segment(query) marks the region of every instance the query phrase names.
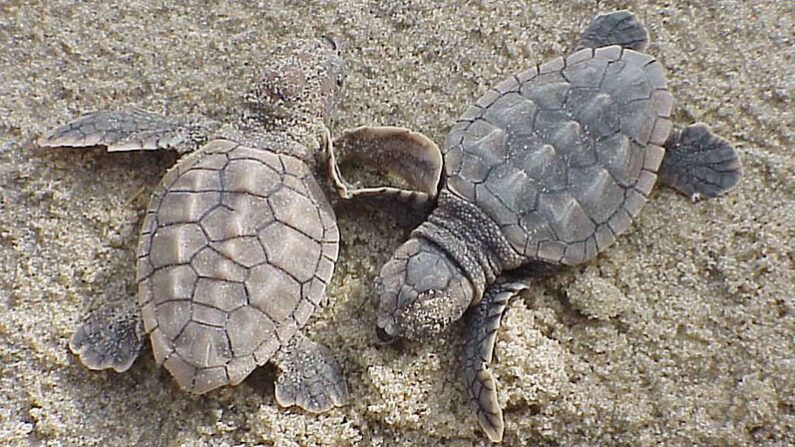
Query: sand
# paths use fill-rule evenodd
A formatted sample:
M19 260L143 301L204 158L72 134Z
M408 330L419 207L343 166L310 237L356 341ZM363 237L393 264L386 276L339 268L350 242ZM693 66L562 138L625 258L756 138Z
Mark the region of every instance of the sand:
M352 397L349 405L319 416L275 405L272 369L260 369L239 386L196 397L181 392L166 371L156 366L148 348L127 374L87 371L68 350L68 340L81 316L105 300L135 298L134 263L137 234L149 193L176 157L168 153L105 154L100 150L43 150L33 143L45 130L89 110L135 106L168 114L201 113L222 121L246 89L254 67L275 44L299 36L331 35L341 43L347 75L331 131L370 123L406 126L441 142L454 119L487 88L513 72L572 49L579 30L598 12L622 8L634 10L651 31L650 51L668 68L669 87L676 95L675 118L682 124L703 120L738 147L746 167L741 186L722 199L694 203L664 187L657 188L638 222L616 245L592 262L538 283L511 305L498 339L495 371L506 412L506 445L603 446L635 445L782 446L795 444L795 198L793 40L795 5L778 1L569 1L537 1L522 7L506 1L437 2L431 1L230 2L145 0L133 2L0 1L0 407L0 445L71 445L486 446L456 370L463 337L462 322L431 342L378 346L368 285L407 232L390 215L351 205L337 209L343 242L327 308L315 313L306 332L331 347L344 368Z

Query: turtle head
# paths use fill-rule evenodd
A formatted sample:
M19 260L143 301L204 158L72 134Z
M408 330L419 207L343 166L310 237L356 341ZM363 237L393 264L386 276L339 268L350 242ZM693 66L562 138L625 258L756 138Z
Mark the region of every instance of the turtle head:
M440 333L452 322L460 318L471 303L475 292L470 281L454 260L432 243L420 238L413 238L400 247L392 258L382 269L374 284L374 297L378 302L376 334L381 342L390 342L397 337L403 337L411 339L425 339Z
M330 38L325 37L318 39L297 39L283 46L278 47L260 70L259 79L246 97L246 104L258 120L266 124L276 121L281 125L285 120L300 121L310 121L319 117L325 118L330 111L335 93L341 85L344 75L337 44Z

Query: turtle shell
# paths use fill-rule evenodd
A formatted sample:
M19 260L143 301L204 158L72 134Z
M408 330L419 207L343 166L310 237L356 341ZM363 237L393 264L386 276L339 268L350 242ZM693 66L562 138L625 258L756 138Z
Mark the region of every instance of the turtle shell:
M227 140L216 140L183 160L167 173L153 195L143 225L138 250L139 301L145 329L150 336L156 362L164 364L185 391L203 393L220 386L239 383L257 366L265 363L306 323L311 313L321 302L338 254L338 232L333 211L306 165L295 157L251 148Z
M587 261L614 242L617 235L625 231L641 210L654 183L664 152L662 146L671 131L670 113L673 99L666 89L662 66L650 56L616 46L595 49L585 48L565 58L557 58L508 78L484 94L455 124L445 144L445 187L455 194L475 203L497 223L513 248L528 258L571 265Z

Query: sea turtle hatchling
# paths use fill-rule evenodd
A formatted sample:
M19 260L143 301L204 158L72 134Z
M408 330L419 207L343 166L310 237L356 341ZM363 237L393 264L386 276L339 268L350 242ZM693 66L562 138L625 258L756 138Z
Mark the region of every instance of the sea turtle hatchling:
M258 366L274 360L279 370L274 396L283 407L295 404L316 413L344 403L349 394L339 366L327 348L302 336L299 332L315 309L321 305L338 256L339 235L333 210L314 176L321 164L316 160L317 136L326 132L323 122L342 77L341 61L333 44L325 40L299 40L277 50L260 72L258 80L239 106L237 120L224 125L200 116L166 117L139 110L93 112L48 133L38 141L43 147L75 147L106 146L109 151L174 149L188 154L169 170L153 193L142 225L137 254L138 300L114 300L86 316L68 345L88 368L127 371L140 352L144 332L149 335L156 362L165 366L182 389L200 395L221 386L239 384Z
M483 429L492 442L503 439L504 424L490 367L497 330L508 300L527 286L527 279L560 267L585 263L610 246L639 214L657 179L689 196L717 197L736 185L742 172L738 155L726 141L712 134L703 123L673 130L670 118L673 98L666 88L662 66L651 56L643 53L648 33L632 13L621 11L596 17L582 34L579 49L567 57L554 59L505 79L478 99L452 127L443 149L444 172L437 207L383 267L373 289L377 302L377 337L386 343L399 335L415 340L437 334L469 309L462 374ZM377 152L383 139L396 148L397 131L378 128L361 128L341 134L334 144L354 153ZM405 137L406 152L436 152L436 146ZM339 189L351 191L339 168L333 170ZM439 168L430 162L417 168L430 174ZM398 158L392 148L391 159Z

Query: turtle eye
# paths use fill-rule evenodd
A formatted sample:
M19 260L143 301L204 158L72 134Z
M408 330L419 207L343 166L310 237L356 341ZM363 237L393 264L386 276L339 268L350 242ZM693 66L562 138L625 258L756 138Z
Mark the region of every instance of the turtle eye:
M380 303L380 298L385 292L385 286L381 277L382 276L377 276L373 282L371 298L372 298L373 302L376 306Z

